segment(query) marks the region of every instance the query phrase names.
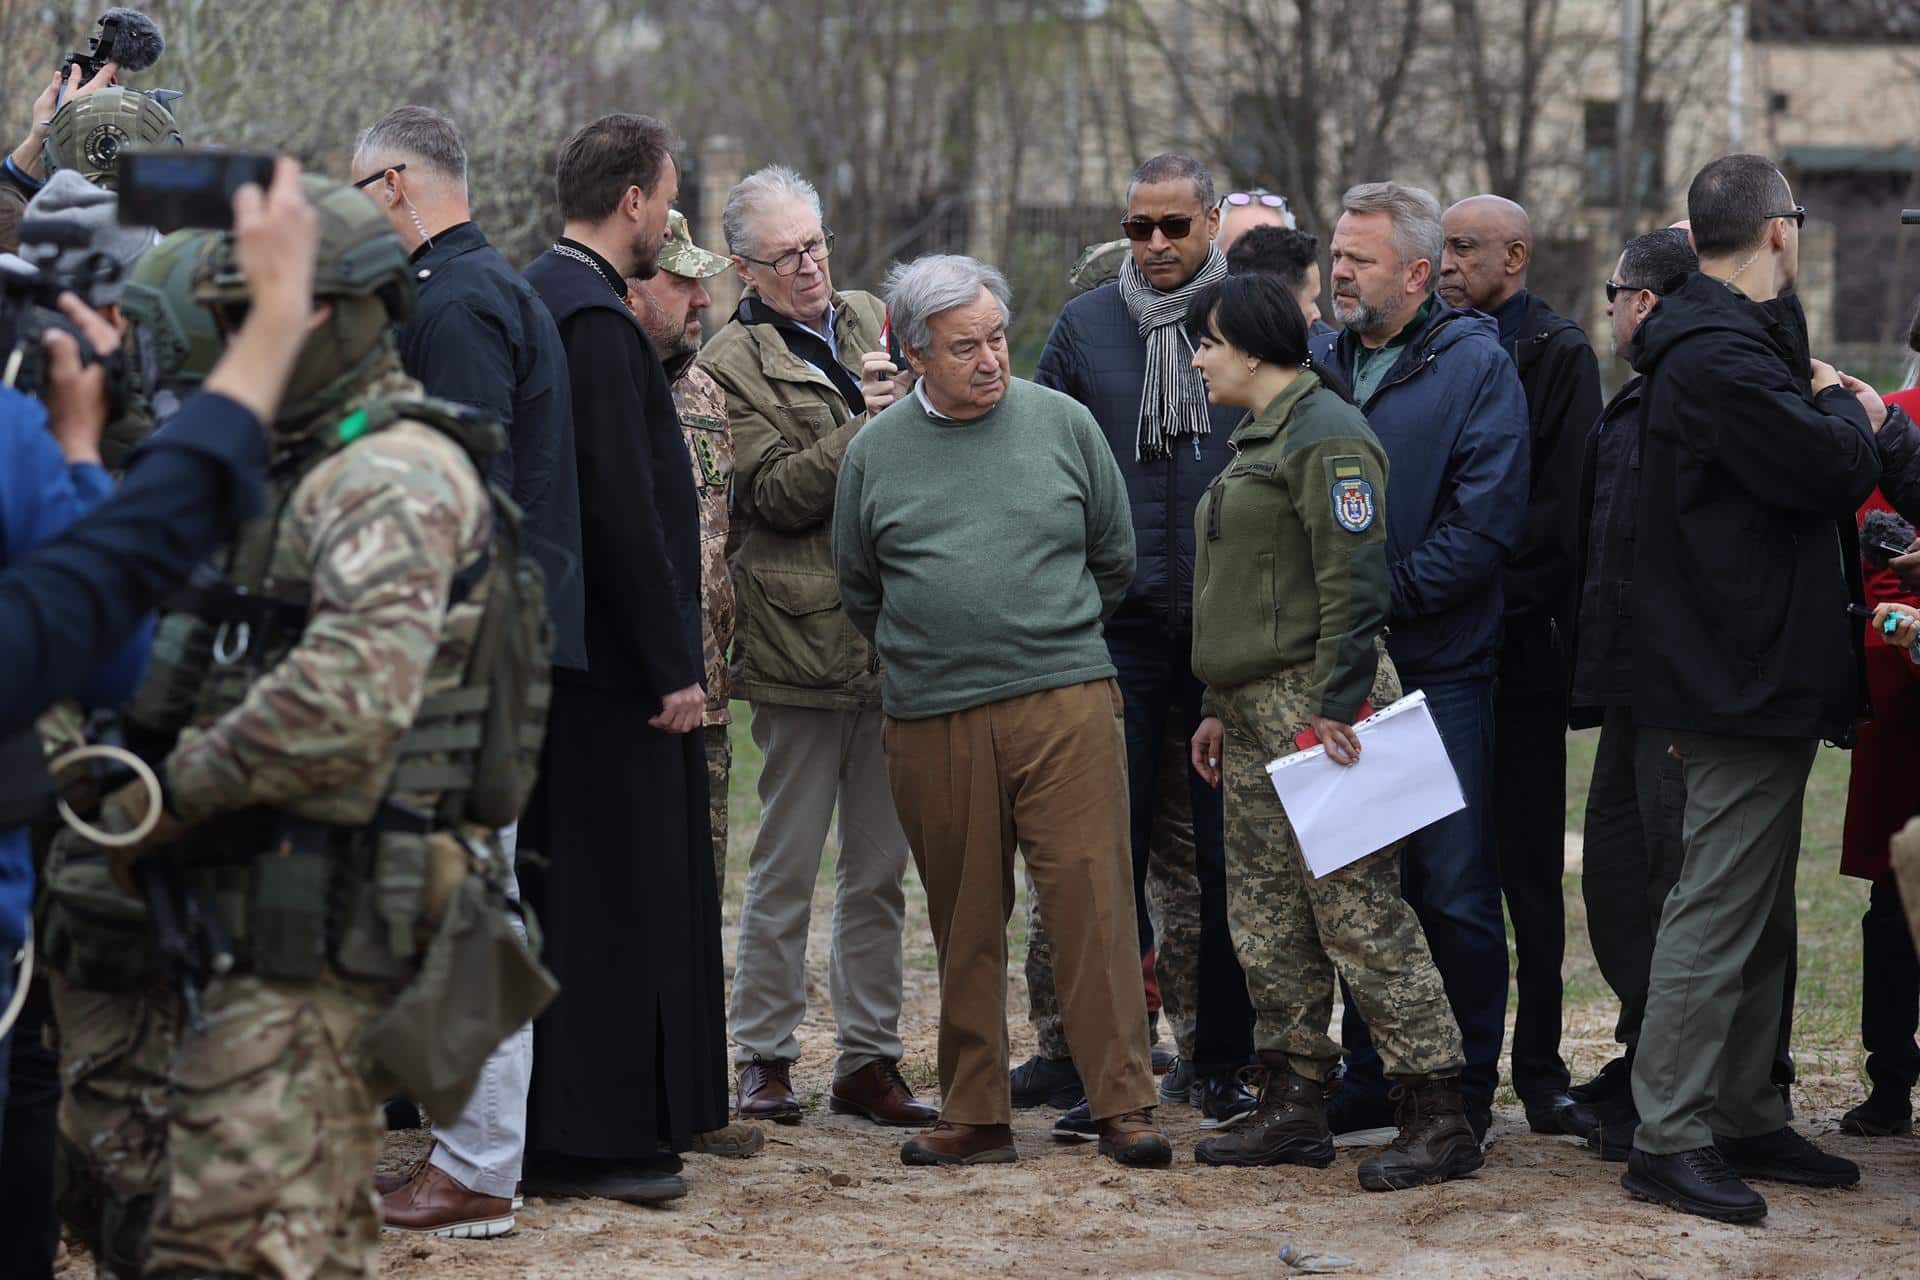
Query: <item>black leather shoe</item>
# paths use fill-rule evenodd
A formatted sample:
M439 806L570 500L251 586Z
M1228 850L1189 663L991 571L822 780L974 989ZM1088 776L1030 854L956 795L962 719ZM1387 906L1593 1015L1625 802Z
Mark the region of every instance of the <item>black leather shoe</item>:
M1653 1155L1636 1148L1631 1151L1621 1185L1635 1198L1661 1204L1680 1211L1719 1221L1738 1223L1756 1221L1767 1214L1765 1199L1745 1184L1713 1146L1666 1155Z
M1909 1089L1876 1085L1866 1100L1846 1113L1839 1123L1840 1132L1855 1136L1878 1137L1907 1134L1913 1130L1913 1116Z
M1182 1105L1195 1105L1193 1096L1197 1080L1197 1073L1191 1061L1183 1057L1176 1057L1171 1066L1159 1079L1157 1090L1159 1098L1164 1102Z
M1590 1104L1598 1104L1631 1096L1631 1060L1624 1056L1614 1058L1605 1064L1591 1081L1570 1086L1566 1092L1575 1101Z
M1585 1134L1587 1147L1607 1162L1625 1162L1630 1154L1639 1122L1638 1112L1629 1099L1623 1103L1619 1101L1596 1107L1597 1121Z
M1554 1118L1559 1126L1558 1132L1584 1138L1602 1123L1600 1109L1590 1104L1569 1099L1566 1104L1554 1112Z
M1857 1184L1860 1176L1859 1169L1853 1162L1823 1152L1789 1126L1771 1133L1749 1138L1716 1137L1715 1145L1730 1167L1743 1178L1818 1187L1845 1187Z
M1256 1097L1245 1088L1236 1073L1225 1073L1207 1077L1196 1087L1199 1095L1197 1102L1203 1116L1202 1127L1206 1129L1230 1128L1254 1113L1258 1103Z
M682 1164L677 1157L665 1156L658 1161L644 1164L565 1160L543 1163L527 1171L524 1181L524 1195L551 1198L604 1198L639 1204L656 1203L684 1196L688 1188L678 1172Z
M1558 1113L1564 1109L1574 1105L1574 1099L1566 1092L1557 1091L1523 1100L1523 1107L1529 1127L1533 1133L1558 1135L1568 1132L1563 1126Z
M1085 1094L1076 1067L1071 1059L1053 1060L1036 1055L1009 1072L1012 1107L1023 1109L1043 1106L1068 1109Z

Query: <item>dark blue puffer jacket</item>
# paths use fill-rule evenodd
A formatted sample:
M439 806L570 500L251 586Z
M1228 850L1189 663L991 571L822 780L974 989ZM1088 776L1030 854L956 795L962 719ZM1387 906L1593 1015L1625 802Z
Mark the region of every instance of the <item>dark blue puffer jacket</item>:
M1386 507L1392 602L1388 648L1406 686L1494 674L1503 607L1503 570L1524 529L1529 501L1530 426L1522 386L1491 317L1448 307L1436 298L1425 326L1403 349L1381 384L1361 407L1387 453L1390 469ZM1358 336L1345 329L1309 341L1314 363L1351 387Z
M1168 457L1143 463L1137 456L1138 418L1145 373L1146 347L1114 281L1068 301L1056 322L1039 360L1035 381L1071 396L1093 412L1125 477L1133 516L1137 559L1134 579L1114 623L1152 619L1171 635L1185 632L1190 626L1193 582L1195 510L1201 496L1230 460L1229 437L1244 414L1236 408L1213 407L1209 436L1174 440Z

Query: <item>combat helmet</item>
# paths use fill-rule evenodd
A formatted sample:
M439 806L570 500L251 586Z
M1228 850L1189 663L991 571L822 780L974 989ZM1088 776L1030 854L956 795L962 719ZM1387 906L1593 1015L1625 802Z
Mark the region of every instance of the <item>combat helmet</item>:
M305 175L301 183L318 219L319 244L313 289L315 303L330 308L330 315L310 333L295 364L274 429L277 435L298 434L351 399L395 354L392 329L412 317L415 297L415 271L408 254L381 211L363 191L316 175ZM250 287L234 258L232 233L220 233L200 257L194 274L193 300L209 309L224 330L231 333L250 300Z
M200 259L221 234L216 230L190 229L171 233L139 259L123 288L121 308L133 329L140 358L142 382L157 387L199 384L208 376L224 345L213 315L194 298L194 278Z
M51 118L45 148L45 160L48 173L61 169L75 169L90 182L111 190L116 188L119 156L130 149L184 145L173 115L154 95L121 86L109 86L63 102Z

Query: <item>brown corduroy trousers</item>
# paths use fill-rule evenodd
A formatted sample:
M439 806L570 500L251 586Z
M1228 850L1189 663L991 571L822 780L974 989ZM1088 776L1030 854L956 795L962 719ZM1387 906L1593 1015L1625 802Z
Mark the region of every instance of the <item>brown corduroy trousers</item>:
M1033 693L925 720L888 720L883 733L892 792L927 896L940 967L941 1015L938 1056L944 1120L971 1125L1010 1124L1006 927L1015 903L1014 856L1017 847L1032 875L1051 946L1064 1029L1096 1120L1154 1105L1133 891L1121 694L1111 678Z

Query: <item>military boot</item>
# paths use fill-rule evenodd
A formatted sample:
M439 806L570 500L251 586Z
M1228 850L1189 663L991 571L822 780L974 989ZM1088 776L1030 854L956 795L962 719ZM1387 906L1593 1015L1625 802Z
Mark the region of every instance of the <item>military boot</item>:
M1334 1148L1326 1117L1326 1084L1292 1072L1286 1054L1262 1052L1260 1100L1253 1114L1240 1122L1235 1132L1205 1138L1195 1145L1196 1162L1216 1166L1257 1166L1295 1164L1324 1169L1334 1161Z
M1362 1161L1358 1169L1359 1185L1368 1190L1400 1190L1454 1179L1481 1168L1485 1157L1466 1116L1458 1076L1416 1076L1402 1078L1393 1092L1398 1103L1399 1133L1384 1150Z

